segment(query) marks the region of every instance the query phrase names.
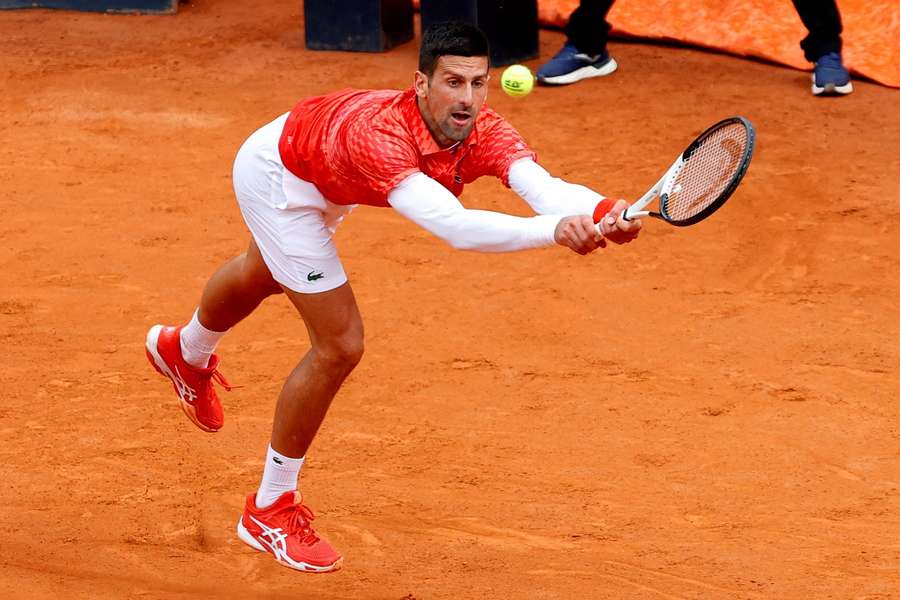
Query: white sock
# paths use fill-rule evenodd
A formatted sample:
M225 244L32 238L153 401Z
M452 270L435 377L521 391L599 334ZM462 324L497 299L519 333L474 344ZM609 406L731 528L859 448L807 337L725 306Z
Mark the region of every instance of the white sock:
M268 447L262 480L256 496L256 507L262 509L272 505L283 493L297 490L300 470L306 457L292 458L283 455L274 450L270 443Z
M197 309L189 323L182 328L180 335L180 343L182 355L185 361L198 368L206 368L210 358L219 342L226 332L217 332L209 330L202 325L198 318L199 309Z

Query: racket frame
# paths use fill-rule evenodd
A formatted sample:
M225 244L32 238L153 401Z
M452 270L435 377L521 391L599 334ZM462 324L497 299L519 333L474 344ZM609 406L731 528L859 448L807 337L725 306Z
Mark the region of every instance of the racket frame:
M749 166L755 144L755 129L748 120L740 116L734 116L720 121L709 127L703 132L687 147L655 185L638 200L624 211L622 216L627 221L648 216L658 218L674 226L686 226L694 224L706 218L716 211L733 193L741 181ZM720 128L733 123L743 124L747 134L747 143L738 169L728 186L722 191L717 199L697 214L685 220L673 221L666 211L668 196L679 172L689 157L710 134ZM660 212L643 210L657 195L660 200Z

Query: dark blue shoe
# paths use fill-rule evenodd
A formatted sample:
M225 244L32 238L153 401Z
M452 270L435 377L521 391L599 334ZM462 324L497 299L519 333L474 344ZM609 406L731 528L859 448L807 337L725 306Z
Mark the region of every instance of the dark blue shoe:
M843 64L840 53L827 53L816 61L812 78L812 91L813 95L834 94L846 95L852 92L853 88L849 72Z
M574 45L567 43L554 57L540 68L537 73L537 79L539 83L550 85L560 85L573 83L588 78L609 75L617 69L617 62L605 51L601 54L593 57L579 52Z

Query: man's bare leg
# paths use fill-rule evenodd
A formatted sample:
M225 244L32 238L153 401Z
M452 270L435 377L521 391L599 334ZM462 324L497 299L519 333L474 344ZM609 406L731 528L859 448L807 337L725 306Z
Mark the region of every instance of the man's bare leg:
M276 405L272 436L265 463L262 481L257 493L248 496L238 530L241 539L258 550L271 552L278 561L298 570L322 572L338 569L342 563L342 556L328 541L311 529L312 511L300 501L296 492L300 470L306 453L322 422L334 397L344 380L360 360L363 352L363 326L356 302L349 284L345 283L336 289L316 294L305 294L284 290L306 323L311 347L284 384Z
M282 292L281 288L273 278L261 255L256 243L252 239L247 251L224 264L211 276L205 287L201 298L198 317L203 326L212 331L225 332L249 315L268 296Z
M155 325L148 331L146 342L147 357L156 370L172 381L182 409L192 422L206 432L217 432L224 424L224 413L212 382L216 381L231 389L218 370L218 358L213 354L219 341L226 332L249 314L268 296L282 292L264 262L255 243L251 241L247 251L231 260L218 269L209 280L204 290L198 311L184 327Z
M271 442L272 448L281 454L292 457L304 457L323 420L332 400L345 379L362 358L364 345L362 320L350 284L346 283L336 289L316 294L302 294L286 289L285 293L303 318L309 333L311 348L288 377L281 391L276 405Z

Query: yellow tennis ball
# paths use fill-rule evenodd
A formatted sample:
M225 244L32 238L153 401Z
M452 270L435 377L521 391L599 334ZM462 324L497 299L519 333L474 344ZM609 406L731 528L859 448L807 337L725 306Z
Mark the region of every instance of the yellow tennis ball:
M508 66L501 75L501 87L509 96L519 97L527 95L532 91L534 84L534 77L528 67L520 64Z

